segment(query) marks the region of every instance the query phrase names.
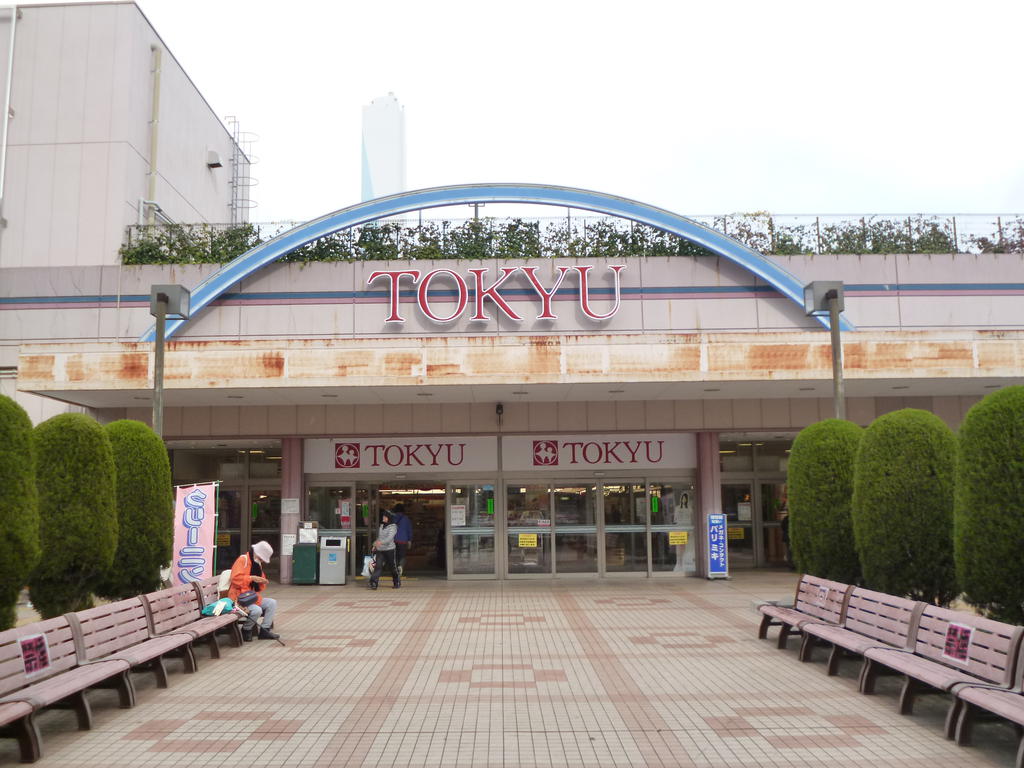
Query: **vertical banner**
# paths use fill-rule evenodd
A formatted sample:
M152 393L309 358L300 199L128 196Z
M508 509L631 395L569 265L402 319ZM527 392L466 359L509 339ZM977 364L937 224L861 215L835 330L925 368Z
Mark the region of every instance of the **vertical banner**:
M181 486L176 487L174 543L172 563L172 582L183 584L213 576L217 491L218 482L208 484Z
M708 514L707 523L708 547L708 572L707 577L711 579L720 578L728 578L728 552L726 522L726 515L719 513Z

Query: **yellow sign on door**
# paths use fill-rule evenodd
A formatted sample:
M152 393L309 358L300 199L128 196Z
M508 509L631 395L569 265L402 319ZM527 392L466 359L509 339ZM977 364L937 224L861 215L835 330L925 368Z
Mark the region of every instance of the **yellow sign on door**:
M729 527L727 530L727 538L730 540L743 540L745 537L745 528L741 527Z
M518 536L518 546L521 548L537 548L538 546L537 533L531 533L533 534L520 533Z
M230 546L231 542L231 537L230 533L218 533L217 535L216 546L221 547L225 547Z
M686 545L688 542L688 531L669 531L669 542L670 546L677 546Z

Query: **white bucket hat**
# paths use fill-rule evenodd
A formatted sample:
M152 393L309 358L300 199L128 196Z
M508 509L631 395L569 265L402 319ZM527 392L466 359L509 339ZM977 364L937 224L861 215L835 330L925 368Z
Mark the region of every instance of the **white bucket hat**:
M273 554L273 548L267 541L259 541L252 545L253 555L263 563L268 563Z

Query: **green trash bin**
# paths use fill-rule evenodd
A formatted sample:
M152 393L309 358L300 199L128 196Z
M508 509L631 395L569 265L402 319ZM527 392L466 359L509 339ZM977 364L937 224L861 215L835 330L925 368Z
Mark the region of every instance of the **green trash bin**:
M293 569L292 580L294 584L318 584L318 547L316 543L296 543L293 547Z

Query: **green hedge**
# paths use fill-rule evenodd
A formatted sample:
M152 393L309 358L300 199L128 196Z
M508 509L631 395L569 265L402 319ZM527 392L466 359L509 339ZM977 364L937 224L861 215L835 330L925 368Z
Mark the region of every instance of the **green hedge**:
M119 420L106 425L105 430L111 443L116 474L116 490L118 529L118 546L110 572L99 589L99 594L116 599L129 597L158 589L160 585L160 569L168 564L171 558L173 540L173 494L169 458L163 442L151 428L139 421Z
M878 417L865 431L856 462L853 502L853 524L856 543L866 585L872 589L944 605L956 596L952 541L954 476L957 438L942 420L930 412L914 409L905 409Z
M49 419L35 428L36 452L36 475L40 499L42 558L30 581L33 604L45 619L92 606L92 594L109 570L117 547L118 531L115 502L115 473L111 446L105 430L93 419L82 414L66 413Z
M799 572L847 583L859 582L861 569L853 535L851 511L855 461L864 430L852 422L836 419L829 419L810 426L801 431L794 440L788 463L787 487L789 504L789 536L793 560Z
M0 631L15 626L17 598L40 558L38 499L35 478L33 429L30 419L23 409L11 398L0 395L0 530L3 534L0 538Z
M954 536L958 580L967 600L994 618L1017 624L1024 623L1024 462L1024 386L1012 386L990 394L972 407L966 416L958 435L958 457Z

